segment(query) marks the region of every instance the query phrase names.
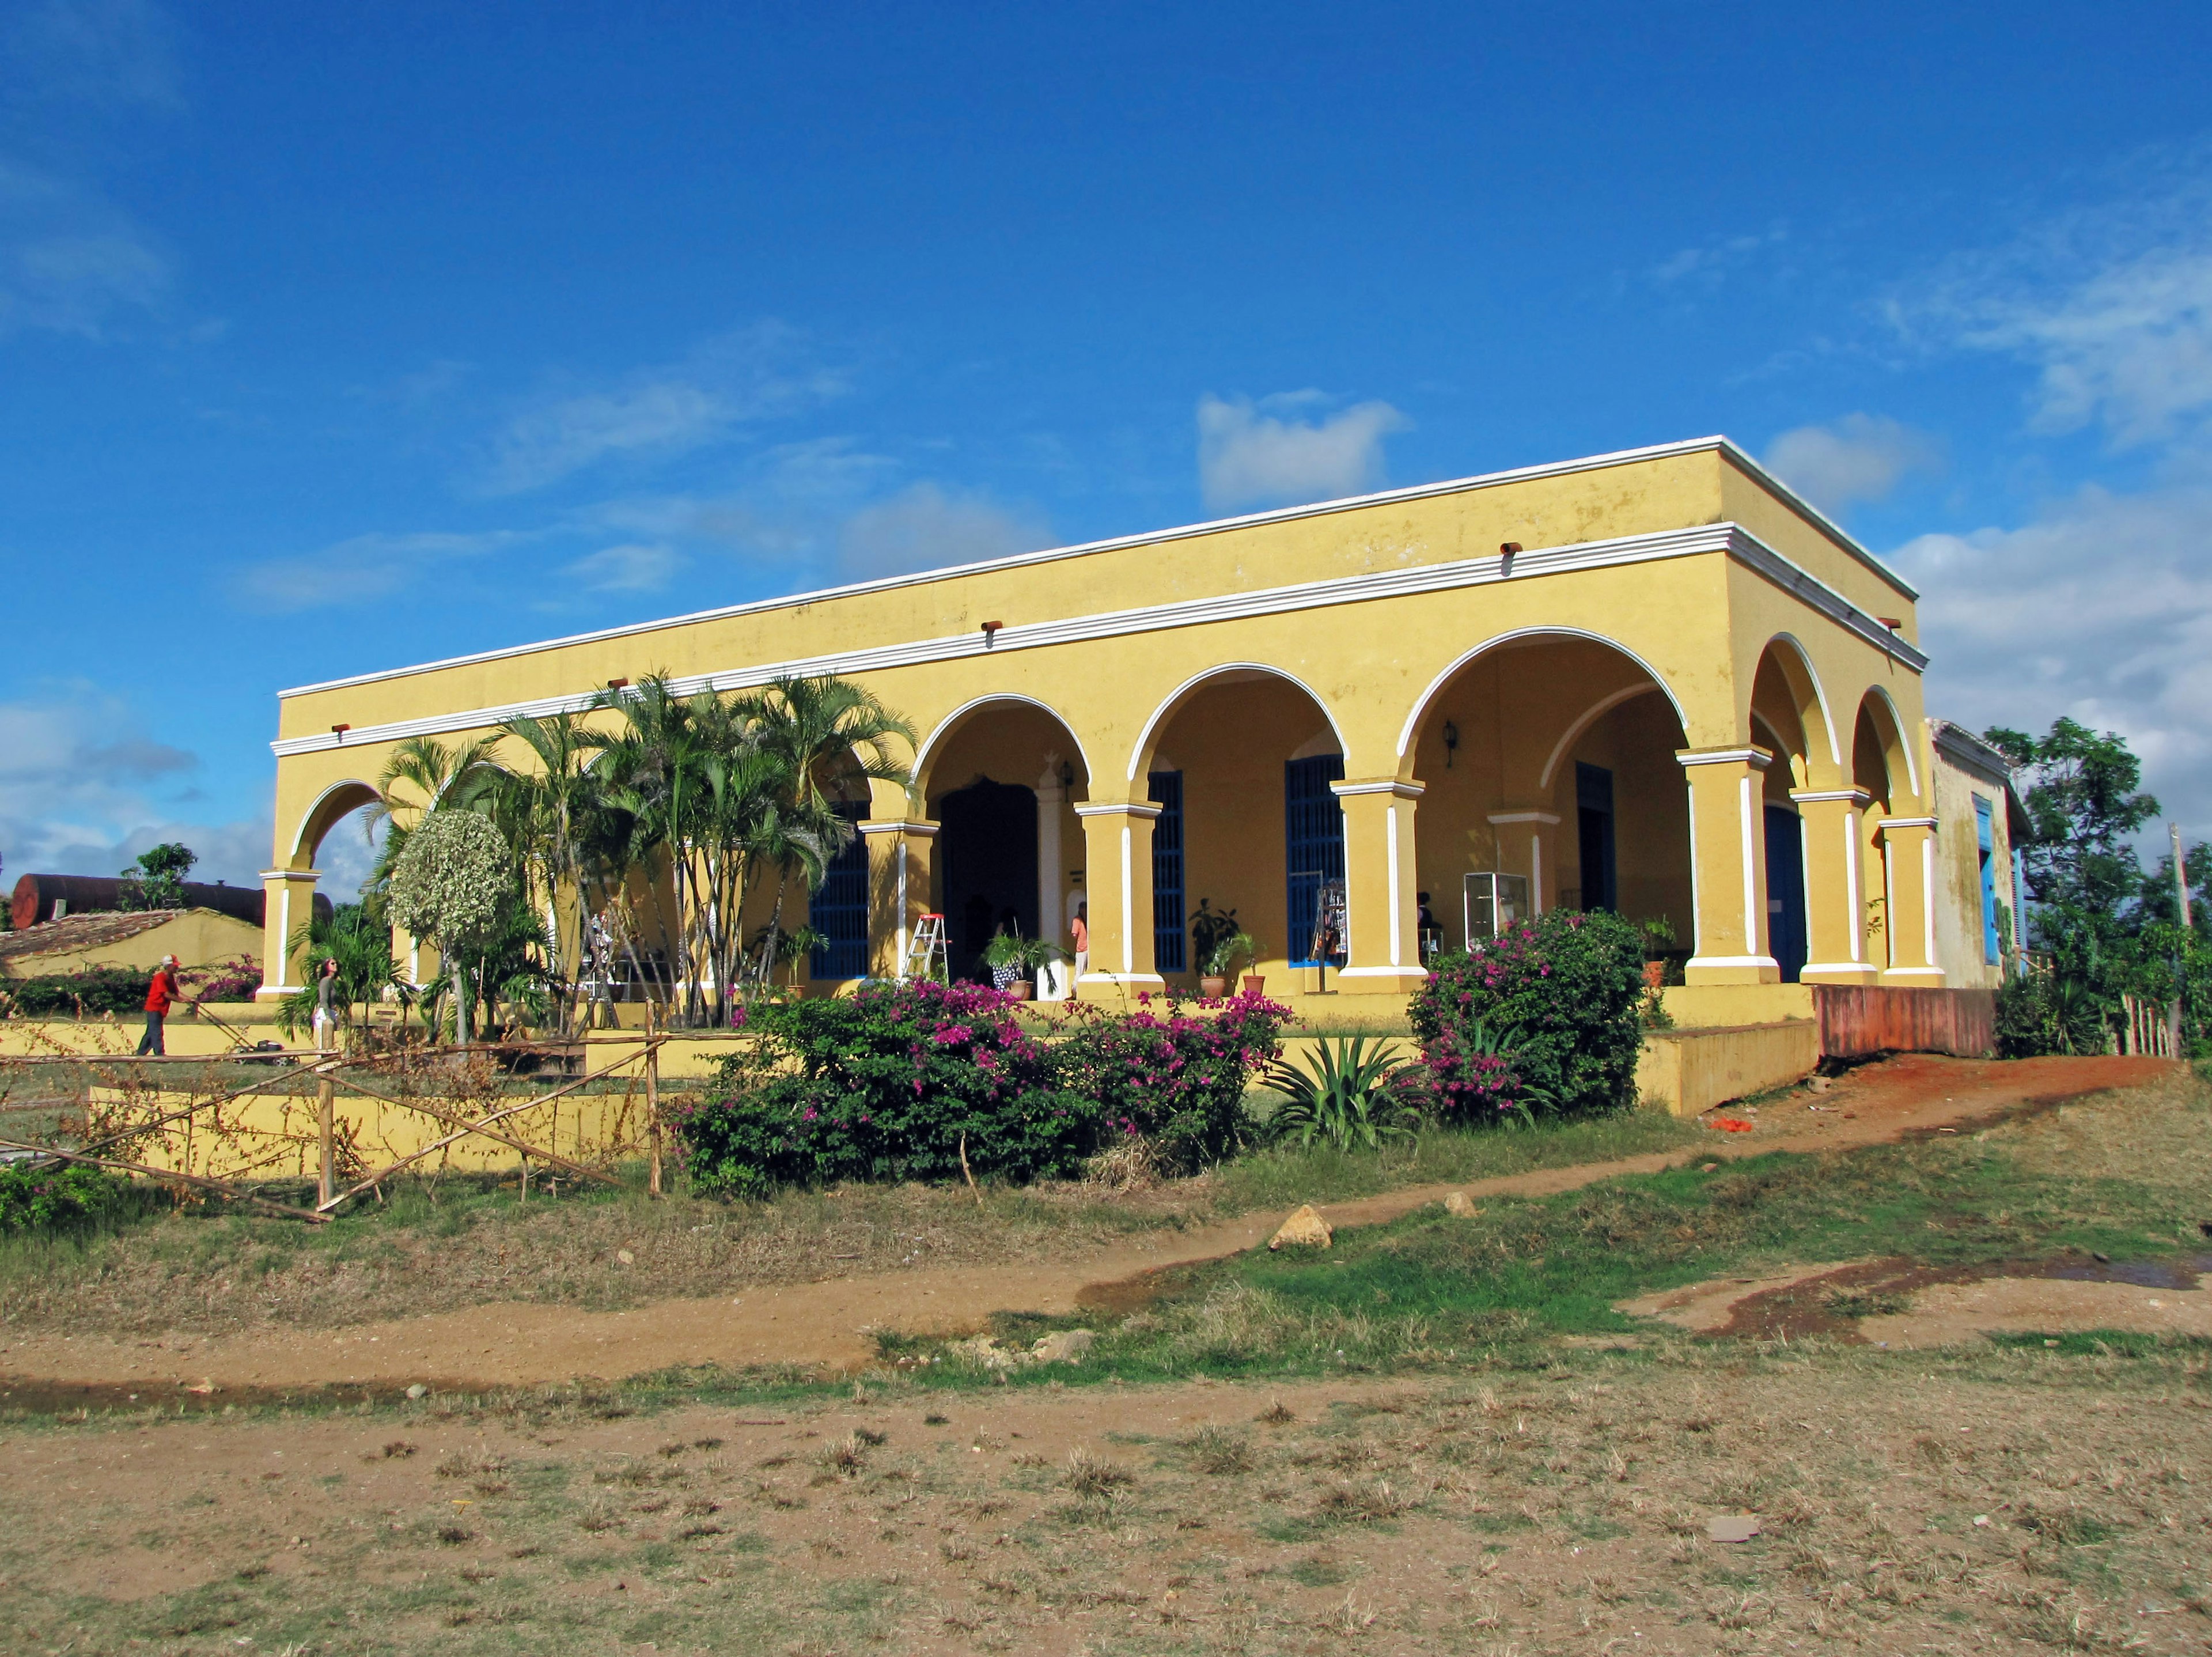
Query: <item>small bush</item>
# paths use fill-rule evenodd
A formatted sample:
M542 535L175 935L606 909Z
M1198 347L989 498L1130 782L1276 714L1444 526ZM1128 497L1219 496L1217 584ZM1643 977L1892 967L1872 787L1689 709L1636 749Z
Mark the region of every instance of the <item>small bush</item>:
M1409 1022L1421 1042L1441 1115L1478 1122L1524 1108L1564 1112L1621 1109L1633 1103L1635 1071L1642 1041L1643 940L1636 927L1610 913L1553 911L1465 953L1442 957L1409 1006Z
M1016 1021L1012 996L982 986L924 981L865 984L854 996L767 1004L747 1010L744 1026L762 1038L754 1052L726 1060L696 1104L672 1112L696 1186L711 1192L754 1196L786 1185L854 1180L952 1180L963 1179L962 1143L973 1173L1018 1181L1073 1175L1097 1142L1099 1111L1089 1101L1056 1088L1054 1055Z
M129 1180L106 1171L79 1165L40 1168L21 1162L0 1165L0 1235L82 1229L121 1216L130 1209L133 1193Z
M1134 1014L1113 1014L1092 1003L1075 1003L1070 1014L1075 1026L1056 1052L1059 1086L1097 1106L1109 1126L1147 1140L1163 1167L1183 1173L1223 1161L1244 1145L1251 1129L1242 1103L1247 1087L1277 1057L1279 1033L1290 1016L1289 1008L1261 995L1243 994L1207 1005L1212 1012L1188 1013L1173 999L1162 1004L1165 1017L1154 1011L1149 997Z
M152 977L151 969L104 966L69 973L43 975L0 982L0 992L14 1014L25 1017L70 1017L142 1012Z

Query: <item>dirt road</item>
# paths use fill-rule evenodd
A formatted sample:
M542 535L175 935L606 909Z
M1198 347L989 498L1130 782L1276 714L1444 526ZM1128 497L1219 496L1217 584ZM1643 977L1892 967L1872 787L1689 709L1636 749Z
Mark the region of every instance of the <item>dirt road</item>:
M1166 1268L1222 1257L1263 1244L1281 1217L1270 1212L1198 1229L1158 1233L1050 1264L915 1270L774 1286L733 1284L727 1297L669 1301L624 1312L594 1313L553 1305L506 1303L330 1331L137 1339L38 1334L0 1340L0 1384L99 1387L262 1389L332 1385L475 1388L629 1376L680 1365L853 1367L873 1356L875 1331L935 1335L975 1331L994 1309L1068 1313L1108 1287ZM2110 1058L1972 1061L1912 1055L1865 1067L1818 1093L1801 1093L1758 1110L1724 1108L1714 1114L1753 1122L1751 1132L1712 1132L1711 1147L1468 1183L1409 1188L1322 1209L1335 1227L1383 1223L1462 1189L1471 1197L1551 1194L1620 1174L1653 1172L1680 1162L1786 1149L1828 1149L1960 1130L2092 1093L2148 1082L2171 1068L2163 1061Z

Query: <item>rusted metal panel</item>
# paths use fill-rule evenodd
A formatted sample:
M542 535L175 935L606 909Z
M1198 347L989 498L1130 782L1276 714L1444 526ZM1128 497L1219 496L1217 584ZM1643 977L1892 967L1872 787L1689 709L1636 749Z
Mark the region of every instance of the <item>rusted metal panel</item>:
M1925 1051L1969 1057L1990 1057L1995 1054L1993 990L1816 985L1813 990L1824 1057L1859 1057L1887 1051Z

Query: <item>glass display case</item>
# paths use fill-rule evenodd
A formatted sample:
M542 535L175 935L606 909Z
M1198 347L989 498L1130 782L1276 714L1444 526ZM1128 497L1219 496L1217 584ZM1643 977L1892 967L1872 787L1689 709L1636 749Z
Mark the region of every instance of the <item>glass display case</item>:
M1494 937L1507 926L1529 919L1531 915L1528 877L1494 871L1468 873L1463 878L1463 916L1466 947L1470 950Z

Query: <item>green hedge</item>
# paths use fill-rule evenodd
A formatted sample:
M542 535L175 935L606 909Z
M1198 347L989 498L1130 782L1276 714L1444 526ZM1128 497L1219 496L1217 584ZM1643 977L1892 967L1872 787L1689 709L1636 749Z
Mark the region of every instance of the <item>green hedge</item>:
M61 1167L34 1167L22 1162L0 1163L0 1235L82 1229L103 1221L122 1217L132 1205L133 1190L127 1179L101 1169L73 1164Z

